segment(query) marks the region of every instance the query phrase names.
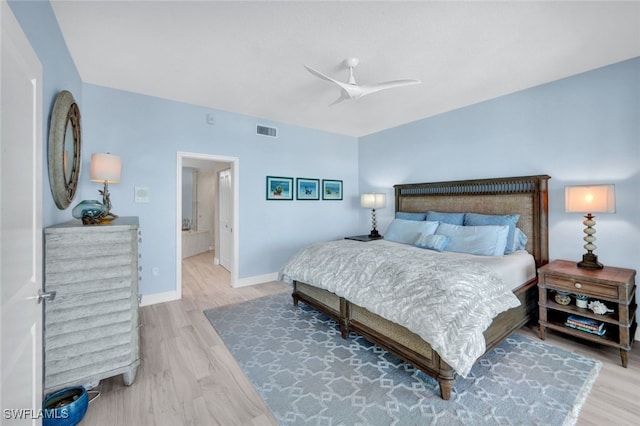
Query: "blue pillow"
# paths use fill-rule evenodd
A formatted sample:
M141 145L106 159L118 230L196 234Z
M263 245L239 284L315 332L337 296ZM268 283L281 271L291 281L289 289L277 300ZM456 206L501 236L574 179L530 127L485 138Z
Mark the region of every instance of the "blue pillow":
M420 213L400 212L396 212L395 217L395 218L400 219L407 220L420 221L424 221L426 217L426 213Z
M509 227L509 232L507 238L507 242L504 254L510 254L513 250L516 223L519 221L520 214L495 215L472 213L466 213L464 219L464 225L480 226L491 225L505 225Z
M434 234L438 226L438 222L408 220L398 219L394 219L390 225L384 237L387 241L393 241L406 244L414 244L414 243L422 233Z
M426 215L426 220L431 221L446 223L456 225L463 225L464 221L465 213L450 213L444 212L428 211Z
M507 237L509 229L508 225L463 226L441 223L436 231L436 235L444 235L450 237L451 239L445 250L448 251L468 253L472 254L490 256L503 256L507 242Z
M447 246L451 239L447 236L443 235L438 235L422 233L414 245L418 247L437 251L442 252Z

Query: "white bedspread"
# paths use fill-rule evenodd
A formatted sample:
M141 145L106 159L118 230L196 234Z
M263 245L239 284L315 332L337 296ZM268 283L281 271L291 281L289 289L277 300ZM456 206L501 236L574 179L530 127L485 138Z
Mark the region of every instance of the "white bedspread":
M407 328L420 336L433 347L443 359L463 377L467 375L475 361L483 354L486 348L483 333L497 314L520 305L519 300L490 267L470 260L404 245L346 240L339 240L314 244L303 249L291 258L280 271L279 279L291 284L294 280L306 283L332 292L372 312Z

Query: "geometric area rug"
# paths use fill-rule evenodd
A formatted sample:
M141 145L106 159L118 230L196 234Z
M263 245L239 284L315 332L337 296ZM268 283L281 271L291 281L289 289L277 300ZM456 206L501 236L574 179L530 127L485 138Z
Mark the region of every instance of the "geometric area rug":
M204 311L206 316L280 424L289 425L573 425L601 367L601 362L514 333L500 345L477 361L469 375L456 381L449 401L442 400L435 380L352 332L347 339L342 339L337 323L303 303L294 308L289 292Z

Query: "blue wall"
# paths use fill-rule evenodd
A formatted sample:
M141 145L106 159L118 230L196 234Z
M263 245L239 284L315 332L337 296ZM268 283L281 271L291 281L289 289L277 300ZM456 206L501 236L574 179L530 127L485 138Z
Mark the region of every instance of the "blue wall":
M584 250L582 215L564 213L564 185L612 183L616 186L617 214L600 214L596 219L598 255L601 263L640 270L640 126L640 57L626 61L447 113L418 121L361 138L359 142L359 183L362 191L385 189L393 201L392 184L542 174L550 175L549 215L550 258L580 260ZM379 210L379 220L383 231L392 218L393 208Z
M43 210L42 219L45 227L70 219L70 214L59 210L56 206L50 191L47 163L47 142L51 114L56 97L60 91L67 90L71 92L82 113L83 109L82 90L82 82L75 65L69 53L49 1L37 1L13 0L8 3L40 60L43 67L43 123L45 127L43 131L43 195L42 206ZM88 169L81 170L81 179L88 174Z
M314 241L339 238L353 233L358 224L358 211L353 208L358 199L357 176L358 139L255 118L93 85L85 84L83 88L85 170L89 167L90 152L108 152L121 156L123 162L121 183L109 186L114 213L125 216L139 216L143 235L142 255L143 273L141 291L144 295L172 291L175 287L176 223L182 219L175 214L183 206L176 206L177 151L227 156L239 158L239 279L277 272L283 263L302 246ZM344 201L266 201L266 175L335 179L344 180ZM100 185L90 182L86 176L80 182L78 199L95 199ZM150 202L143 204L134 203L134 186L149 187ZM256 123L278 127L278 138L269 138L256 134ZM215 125L206 124L207 113L215 115ZM157 277L148 273L152 268L160 269Z

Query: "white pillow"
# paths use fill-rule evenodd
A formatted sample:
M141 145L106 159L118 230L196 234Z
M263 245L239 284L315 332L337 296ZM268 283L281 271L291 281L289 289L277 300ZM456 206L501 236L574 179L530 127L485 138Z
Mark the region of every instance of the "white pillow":
M520 250L526 250L526 245L528 241L528 238L520 228L516 228L515 231L514 239L513 244L511 251L512 252L514 252Z
M465 226L447 224L448 223L440 223L435 235L444 235L452 238L444 250L447 251L460 252L479 255L492 256L500 256L504 255L509 229L508 225Z
M407 244L414 244L415 242L421 234L434 234L438 226L438 222L426 221L418 221L398 219L394 219L391 223L384 237L387 240Z

